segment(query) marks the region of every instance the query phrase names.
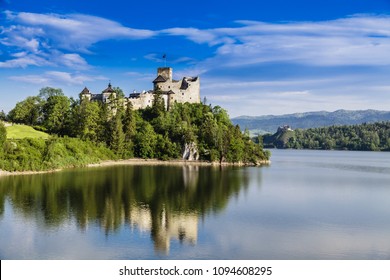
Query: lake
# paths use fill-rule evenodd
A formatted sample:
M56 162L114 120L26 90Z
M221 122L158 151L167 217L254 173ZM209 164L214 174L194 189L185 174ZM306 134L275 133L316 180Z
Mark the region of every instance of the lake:
M258 167L164 166L119 166L73 169L55 173L4 177L0 177L0 259L299 259L390 259L390 153L369 152L279 150L272 150L271 165Z

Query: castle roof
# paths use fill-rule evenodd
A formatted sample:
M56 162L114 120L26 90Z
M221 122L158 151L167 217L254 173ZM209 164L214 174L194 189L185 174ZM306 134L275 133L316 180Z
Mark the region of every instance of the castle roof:
M168 80L164 78L164 77L160 75L152 82L155 83L161 82L165 82Z
M104 93L113 93L116 91L112 89L111 83L109 83L107 88L101 92Z
M102 101L103 99L103 94L91 94L91 101Z
M180 89L185 90L187 89L189 85L186 79L184 78L183 77Z
M90 92L88 88L86 87L82 90L81 94L90 94Z

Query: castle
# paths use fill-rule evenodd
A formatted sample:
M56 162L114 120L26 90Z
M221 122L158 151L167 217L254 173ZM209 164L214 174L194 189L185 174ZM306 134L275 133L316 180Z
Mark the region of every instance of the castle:
M200 77L184 77L180 80L173 80L172 76L172 68L169 67L157 68L157 77L153 80L154 88L153 90L138 92L134 92L129 95L129 97L125 97L124 103L132 102L133 109L144 109L147 107L152 105L156 91L160 92L164 101L165 109L170 110L175 102L180 103L200 103ZM92 94L86 86L80 94L80 99L86 99L90 101L99 101L105 103L109 103L111 98L116 98L116 93L110 82L107 88L100 94Z

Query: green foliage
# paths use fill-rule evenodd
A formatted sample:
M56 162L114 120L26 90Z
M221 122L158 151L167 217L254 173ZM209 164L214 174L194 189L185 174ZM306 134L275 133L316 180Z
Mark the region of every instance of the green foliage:
M143 120L141 120L137 125L137 132L135 136L134 142L135 144L134 149L134 153L136 157L145 158L153 158L157 155L155 153L157 141L157 135L154 130L151 124Z
M6 121L7 119L7 117L4 111L2 111L4 110L0 111L0 121Z
M51 133L62 135L66 134L66 120L69 114L70 106L70 99L63 95L50 95L47 100L43 107L44 125L47 130Z
M3 122L0 119L0 156L2 153L2 149L3 145L5 142L7 138L7 131L5 126Z
M124 158L129 158L134 156L134 137L136 133L136 119L138 115L135 111L133 111L132 103L128 102L123 118L124 141L124 155L123 153Z
M52 97L59 96L64 96L62 89L59 88L45 87L41 89L40 89L38 97L43 100L47 100Z
M8 115L9 120L16 123L20 123L29 125L33 125L37 124L41 116L42 99L37 96L33 97L29 96L31 97L28 97L23 101L17 103L14 109L11 110Z
M13 139L34 138L39 138L46 139L50 136L46 133L41 131L37 131L37 130L30 126L13 124L13 125L7 127L7 138L9 139Z
M51 138L47 140L38 138L34 139L30 138L26 138L17 140L7 140L4 144L4 153L0 161L0 169L10 171L20 171L31 170L35 171L42 170L49 170L68 167L83 166L90 163L95 163L100 161L114 158L114 154L107 148L102 145L97 145L93 143L74 138L63 137L65 138Z
M125 139L125 135L123 131L123 128L121 115L122 115L120 111L118 111L114 117L110 120L110 141L109 146L112 151L119 157L121 158L123 156L125 147L124 144Z
M86 100L83 100L80 105L76 105L74 109L73 115L75 123L74 128L75 126L76 134L81 139L94 142L98 142L100 136L102 135L104 128L102 124L103 121L107 121L101 119L102 113L102 109L100 105L96 102L90 102Z
M150 114L150 109L143 110L141 114L146 115L146 119L151 125L157 135L157 143L155 157L164 158L171 158L175 156L179 157L185 144L195 143L198 148L201 159L213 161L228 162L256 163L261 160L267 160L270 156L262 151L262 147L250 140L248 135L243 134L238 126L234 126L230 121L227 112L219 106L213 108L202 104L191 104L187 103L183 104L176 103L170 111L162 111L158 114Z
M268 146L273 145L282 148L307 149L321 149L328 150L332 149L341 150L383 151L390 151L389 138L390 140L390 122L376 122L378 123L343 126L331 126L329 127L306 129L307 130L297 129L290 133L290 135L284 134L278 138L276 134L272 136L264 136L264 141ZM283 137L288 140L279 145L277 140Z
M116 98L118 99L122 99L126 96L125 95L123 91L120 87L113 87L113 91L114 90L116 94Z

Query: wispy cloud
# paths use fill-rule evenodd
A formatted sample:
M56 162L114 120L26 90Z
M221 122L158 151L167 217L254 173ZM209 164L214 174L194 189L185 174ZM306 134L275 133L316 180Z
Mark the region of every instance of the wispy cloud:
M49 38L52 44L60 48L73 51L75 50L88 52L88 48L93 44L102 40L127 38L128 39L143 39L152 37L156 34L153 30L135 29L123 26L119 23L103 18L95 16L79 14L67 14L63 15L57 14L46 14L28 13L24 12L18 13L7 11L6 16L8 20L16 24L15 29L23 29L28 26L32 35L38 36L43 34Z
M56 66L75 67L78 69L83 69L87 68L88 64L81 54L91 53L90 47L96 43L104 40L115 39L123 39L136 40L149 38L155 36L157 32L141 29L135 29L123 26L119 23L103 18L94 16L78 14L45 14L5 11L6 25L0 28L0 44L7 48L6 53L10 57L4 61L0 62L0 68L9 68L35 66ZM24 55L17 58L13 58L15 53Z
M80 14L45 14L5 11L7 25L0 28L0 44L15 50L10 52L26 52L26 59L21 60L10 59L2 62L1 67L25 67L29 65L44 65L42 59L49 63L53 63L51 56L57 55L56 63L61 63L65 66L69 66L69 55L73 56L72 67L79 63L80 67L86 67L86 60L80 56L91 52L91 46L101 41L113 39L141 40L153 37L166 36L179 36L198 44L208 44L211 49L208 58L200 62L190 57L180 57L169 62L184 62L196 63L195 71L202 73L217 67L233 67L274 62L285 62L319 66L362 65L390 65L390 17L378 15L359 15L330 21L270 23L244 20L236 21L237 27L202 29L191 27L174 27L162 30L136 29L124 26L117 22L100 17ZM152 53L143 57L156 62L163 62L159 54ZM64 61L60 59L59 53L63 54Z
M219 67L233 67L266 63L292 63L316 66L331 66L364 65L372 66L385 65L390 65L390 20L390 16L362 15L357 15L350 17L336 20L315 22L297 22L269 23L243 20L235 22L241 26L229 28L220 28L201 30L190 28L173 28L162 31L170 35L182 36L198 44L208 44L212 46L216 45L215 55L198 64L195 69L200 73Z
M100 75L96 76L87 75L81 74L58 71L47 71L39 75L32 75L12 76L8 78L11 80L44 86L51 85L65 84L70 85L82 85L87 82L91 82L101 80L107 80L108 78Z

